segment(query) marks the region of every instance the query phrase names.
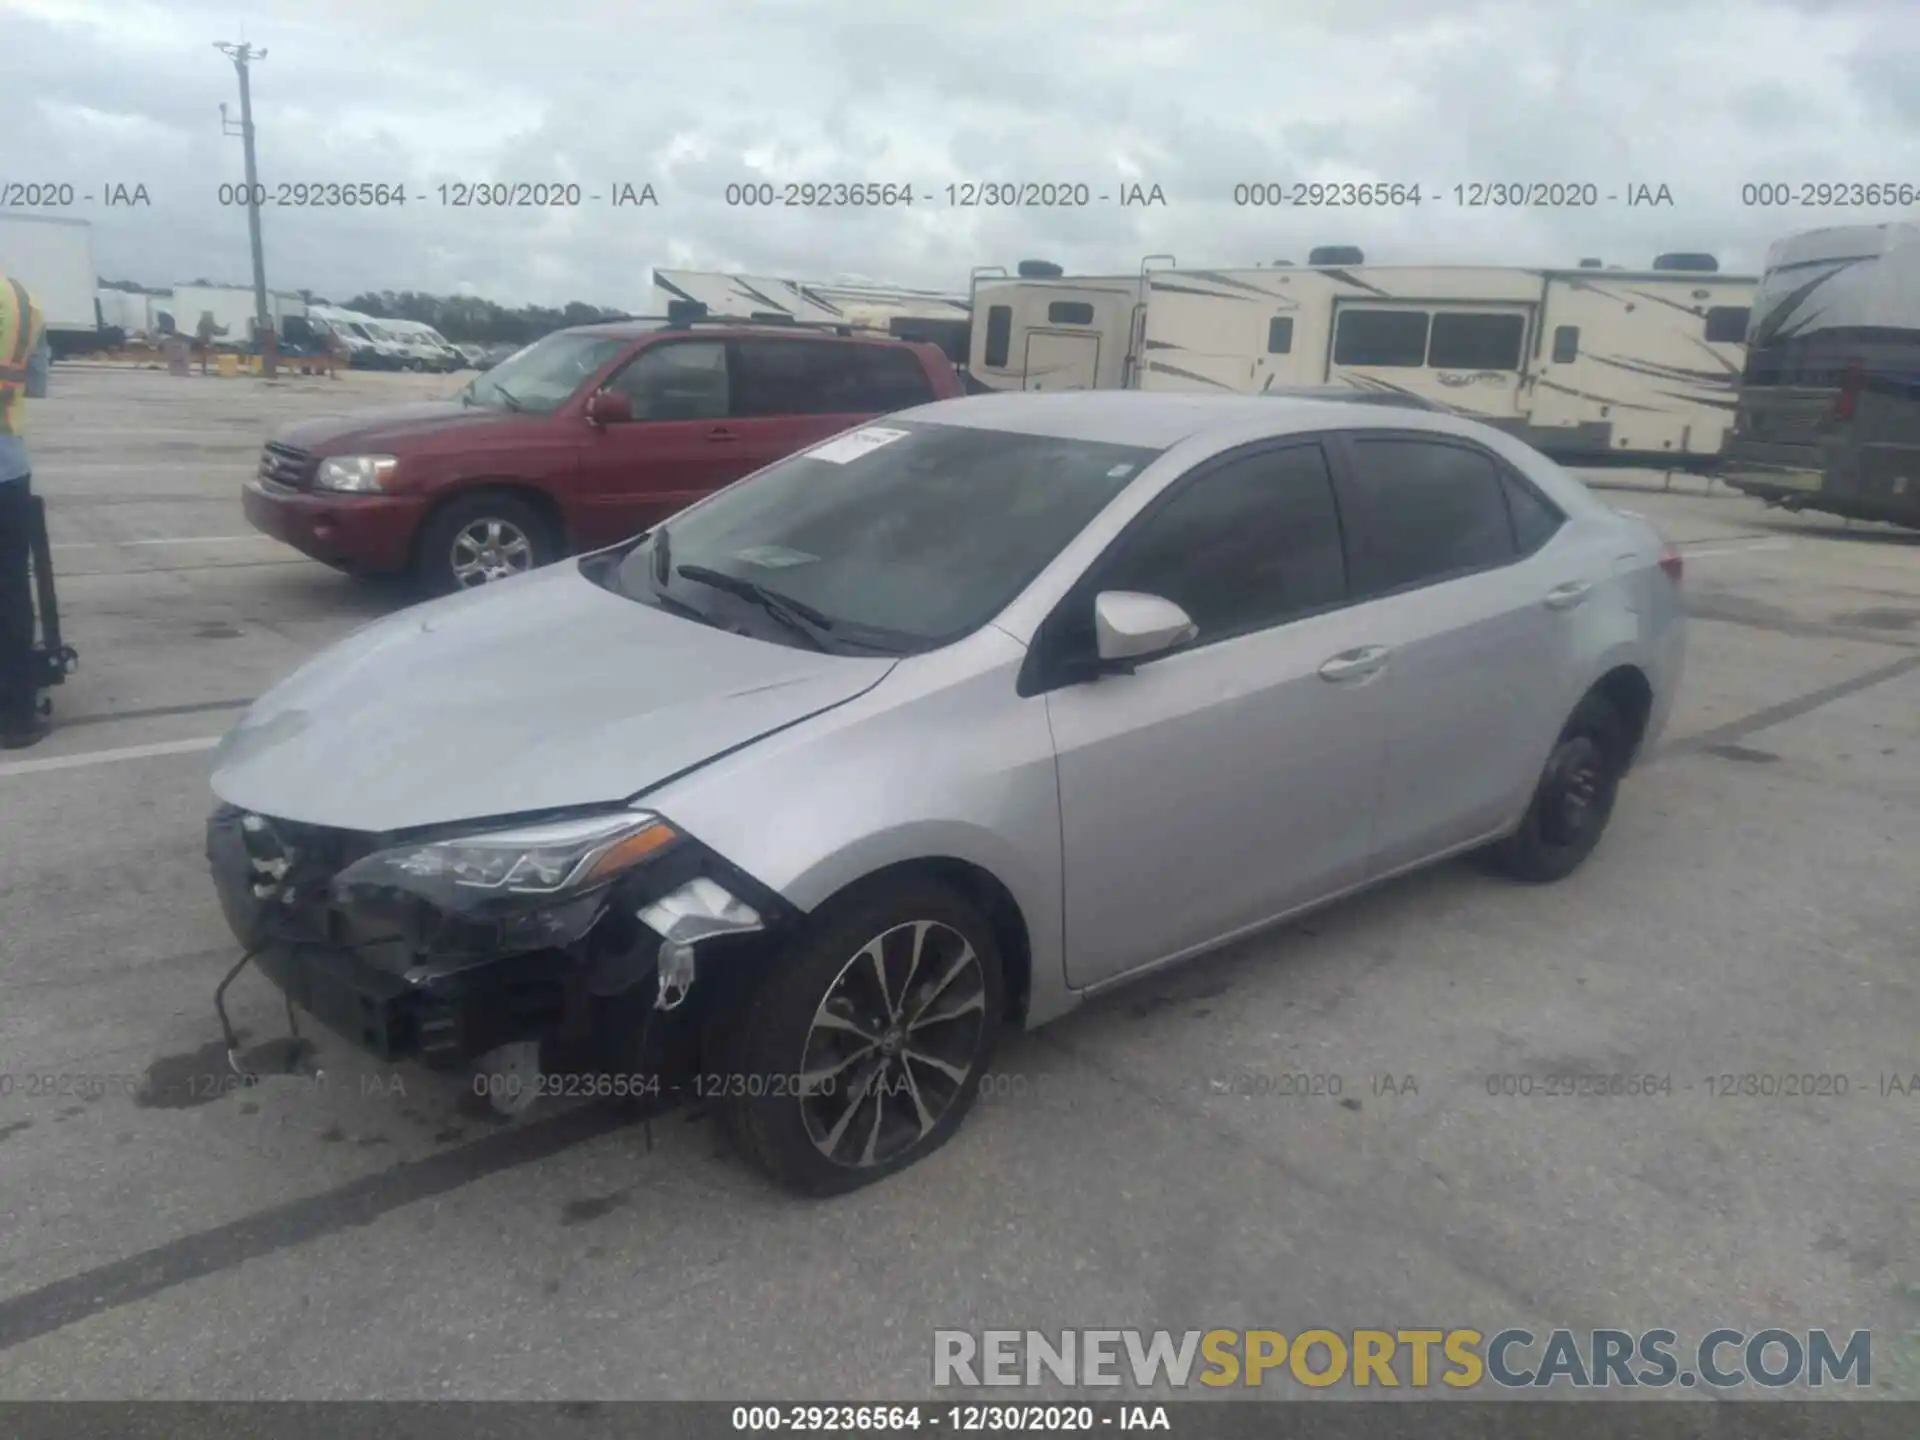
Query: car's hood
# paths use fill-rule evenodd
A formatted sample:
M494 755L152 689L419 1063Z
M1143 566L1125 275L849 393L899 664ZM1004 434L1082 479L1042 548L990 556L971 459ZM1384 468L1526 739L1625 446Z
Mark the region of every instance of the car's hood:
M518 418L511 412L492 407L464 405L457 401L426 401L309 418L282 427L274 436L275 441L311 452L343 453L343 447L366 449L419 438L451 428L484 426Z
M273 817L370 833L625 799L744 744L854 698L878 682L896 662L892 658L846 657L787 647L715 629L620 597L587 580L572 561L524 577L415 607L363 628L316 658L255 702L215 751L211 786L223 801Z

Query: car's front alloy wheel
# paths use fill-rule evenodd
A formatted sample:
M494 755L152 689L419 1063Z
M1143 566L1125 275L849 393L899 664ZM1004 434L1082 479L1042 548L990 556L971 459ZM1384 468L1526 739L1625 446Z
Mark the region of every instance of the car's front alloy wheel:
M984 1064L998 1033L1004 1001L1001 961L991 928L971 906L941 885L910 881L886 886L839 906L789 953L778 958L743 1013L727 1090L728 1125L751 1158L782 1184L817 1196L852 1190L908 1166L946 1143L977 1096Z
M514 494L484 491L457 497L435 512L421 533L415 562L416 578L430 594L446 594L515 577L558 558L559 548L552 525L532 506Z

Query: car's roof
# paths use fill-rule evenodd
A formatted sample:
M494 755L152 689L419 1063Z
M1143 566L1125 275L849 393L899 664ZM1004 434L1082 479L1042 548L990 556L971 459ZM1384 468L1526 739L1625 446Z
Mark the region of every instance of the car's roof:
M666 319L655 317L638 317L633 319L569 327L563 333L630 340L672 329L680 334L716 337L784 335L893 346L906 346L914 343L875 333L841 334L832 329L774 323L754 323L750 321L704 321L692 326L676 326Z
M1297 398L1292 396L1122 391L1066 391L1058 392L1000 392L939 401L900 413L903 419L1164 450L1199 434L1233 432L1284 434L1324 429L1415 427L1478 435L1480 429L1439 410L1394 410L1384 405L1357 405L1343 398Z

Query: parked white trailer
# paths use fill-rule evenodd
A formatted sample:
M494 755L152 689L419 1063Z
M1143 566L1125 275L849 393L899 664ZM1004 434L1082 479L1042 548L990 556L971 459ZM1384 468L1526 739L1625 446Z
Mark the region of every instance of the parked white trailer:
M1699 269L1557 269L1357 265L1218 270L1150 269L1137 276L997 281L978 286L972 370L974 381L991 389L1134 388L1254 393L1331 384L1415 396L1502 427L1561 457L1670 456L1702 460L1719 455L1735 409L1754 279Z
M171 309L178 332L187 336L197 336L203 316L213 316L215 342L242 346L250 341L256 316L255 294L251 286L203 285L175 285ZM308 308L298 295L288 292L269 291L267 297L269 313L277 330L283 330L285 320L291 316L306 316Z
M0 213L0 272L23 283L44 315L46 328L57 354L85 348L97 340L100 322L95 302L98 280L95 265L92 226L88 221L14 212Z
M118 329L129 339L152 340L164 333L174 302L171 292L145 292L103 288L97 292L97 302L102 326L109 329Z

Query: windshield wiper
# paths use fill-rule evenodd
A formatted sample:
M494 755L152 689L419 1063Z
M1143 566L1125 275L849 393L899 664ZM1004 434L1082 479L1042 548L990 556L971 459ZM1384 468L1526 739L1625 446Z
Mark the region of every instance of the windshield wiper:
M701 583L759 605L767 614L807 640L816 648L824 651L830 649L822 635L834 630L834 621L811 607L751 581L703 565L680 565L671 572L679 577Z
M515 396L496 380L489 379L489 383L496 392L506 401L508 408L516 412L524 412L524 406Z
M657 588L664 588L668 582L671 574L670 539L667 529L663 524L654 531L651 539L650 554L653 564L653 579Z

